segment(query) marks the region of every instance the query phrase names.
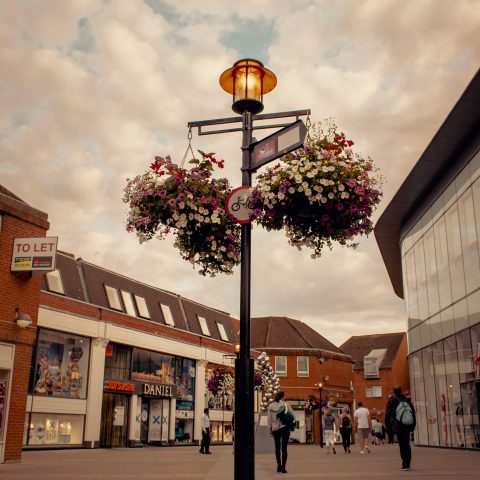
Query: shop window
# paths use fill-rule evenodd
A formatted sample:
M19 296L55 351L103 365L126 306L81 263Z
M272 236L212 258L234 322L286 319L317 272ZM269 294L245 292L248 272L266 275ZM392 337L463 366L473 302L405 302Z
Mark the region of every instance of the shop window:
M225 329L223 324L216 322L219 332L220 336L223 341L228 341L228 337Z
M125 380L130 379L131 353L131 347L121 345L112 343L109 343L106 348L105 367L104 379Z
M287 376L287 360L286 362L287 357L285 356L275 356L275 373L279 376Z
M107 296L109 307L116 310L123 311L118 294L118 290L114 288L107 285L104 285Z
M297 359L297 376L300 377L308 377L309 375L309 371L308 356L298 356Z
M366 394L365 392L366 398L381 398L382 396L382 386L369 386L371 387L366 387Z
M67 398L86 398L90 345L90 339L85 337L45 329L41 329L38 334L35 365L34 375L33 394L39 396L47 396Z
M176 357L176 363L175 372L176 376L175 383L177 387L177 410L179 407L179 403L181 400L184 409L193 411L193 404L195 389L195 361L186 358Z
M208 327L206 319L204 317L197 315L197 317L199 321L201 329L203 335L208 336L210 336L210 332Z
M57 293L64 294L64 290L60 272L59 270L53 270L55 271L48 272L46 275L47 286L49 291L52 292Z
M122 289L121 293L124 305L125 305L126 312L127 314L132 316L136 316L136 313L133 302L132 295L131 293L123 290Z
M163 316L165 324L172 326L175 326L170 306L164 304L160 304L161 309Z
M9 375L9 370L0 370L0 442L5 442L6 417L8 393L7 391L8 387Z
M24 446L55 445L83 445L84 421L84 415L78 415L56 414L50 413L32 413L28 421L28 416L25 424L24 441Z
M150 316L146 302L144 298L139 296L135 295L135 299L140 317L146 318L150 319Z

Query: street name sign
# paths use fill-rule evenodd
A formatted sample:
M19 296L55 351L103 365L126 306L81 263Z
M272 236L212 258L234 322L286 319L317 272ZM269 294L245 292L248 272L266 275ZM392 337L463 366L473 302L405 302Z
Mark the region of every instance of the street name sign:
M286 154L303 146L307 131L306 127L302 120L298 120L293 123L270 135L261 140L250 145L251 153L251 161L249 170L253 171L266 164Z

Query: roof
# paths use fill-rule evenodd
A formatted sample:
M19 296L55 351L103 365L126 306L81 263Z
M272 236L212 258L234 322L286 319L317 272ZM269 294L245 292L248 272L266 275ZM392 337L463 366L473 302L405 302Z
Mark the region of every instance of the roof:
M338 354L345 355L343 351L310 327L301 321L285 317L261 317L251 319L251 344L252 348L272 349L277 348L284 350L292 349L297 350L305 349L310 350L315 349Z
M363 369L364 356L377 356L381 357L381 353L377 350L387 349L379 368L390 368L396 356L401 343L406 334L405 332L394 333L376 334L360 336L353 336L343 343L340 347L344 352L351 356L354 362L354 369Z
M104 309L111 309L107 296L105 286L116 288L121 308L120 312L126 314L125 301L120 293L124 291L127 297L131 294L144 299L150 316L149 321L163 325L167 325L161 304L169 307L176 329L190 332L199 335L203 335L198 316L203 317L206 321L211 338L222 341L219 324L223 325L229 343L234 343L239 337L229 314L182 297L177 294L148 285L133 279L85 261L80 258L76 260L73 255L65 252L57 252L57 269L59 270L64 290L64 297L86 302ZM46 279L46 273L42 279L42 290L49 291Z
M480 69L476 74L419 159L377 222L374 230L376 239L395 292L399 297L403 298L403 287L401 261L400 238L403 226L428 196L446 173L461 157L461 153L479 132L480 120Z

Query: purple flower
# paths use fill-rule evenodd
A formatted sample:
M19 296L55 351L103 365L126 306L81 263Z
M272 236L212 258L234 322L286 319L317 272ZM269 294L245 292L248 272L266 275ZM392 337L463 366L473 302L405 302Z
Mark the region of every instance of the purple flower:
M160 190L157 194L157 196L165 196L167 193L167 191L165 190Z
M346 182L347 184L350 188L354 188L355 187L357 183L356 180L352 179L348 179Z
M343 211L344 209L344 205L342 203L338 203L337 206L337 210L339 211Z

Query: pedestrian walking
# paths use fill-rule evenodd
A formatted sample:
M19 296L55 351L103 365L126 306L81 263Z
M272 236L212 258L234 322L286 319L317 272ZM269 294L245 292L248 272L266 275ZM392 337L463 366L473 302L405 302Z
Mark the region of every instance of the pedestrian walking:
M382 426L383 426L379 419L375 417L372 421L372 428L373 442L375 445L379 445L381 441L382 433Z
M351 453L350 446L351 442L352 426L352 419L349 412L349 409L346 405L342 410L339 420L339 427L342 440L342 443L345 453Z
M284 391L278 391L275 395L274 400L270 405L268 409L268 414L267 421L269 432L273 436L275 445L275 453L277 464L277 472L286 473L287 454L288 443L290 435L290 428L286 425L284 425L278 416L278 413L291 410L290 406L284 401Z
M205 407L204 412L201 416L201 420L202 436L201 444L199 452L202 454L211 454L210 449L211 438L210 433L209 409Z
M393 392L393 394L387 403L386 410L386 423L397 436L402 462L402 470L410 470L412 457L410 443L410 434L414 431L416 424L416 415L411 400L403 394L400 386L395 386Z
M333 450L333 454L336 454L335 445L335 433L336 421L334 416L333 416L331 408L327 407L323 416L322 417L324 440L325 440L326 450L327 454L330 454L330 446Z
M366 452L371 453L368 443L369 434L371 430L371 422L369 410L365 407L364 407L362 402L358 402L358 407L354 413L355 427L355 431L357 435L361 449L359 454L363 454Z

